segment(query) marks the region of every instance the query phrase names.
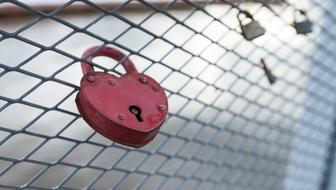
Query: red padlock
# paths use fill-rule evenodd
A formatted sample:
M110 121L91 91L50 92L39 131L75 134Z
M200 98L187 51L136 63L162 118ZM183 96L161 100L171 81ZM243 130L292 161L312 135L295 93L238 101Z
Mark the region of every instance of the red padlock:
M81 81L81 87L76 99L76 103L79 111L84 120L95 130L104 136L118 143L134 147L141 147L150 142L157 134L168 113L168 105L167 98L162 87L152 78L143 74L138 73L131 60L126 59L125 55L116 49L105 46L101 47L96 46L88 49L84 52L83 57L88 57L85 61L92 61L93 58L99 56L106 56L115 60L120 61L124 60L122 64L127 73L119 77L115 75L103 72L95 72L93 66L84 62L80 62L84 75Z

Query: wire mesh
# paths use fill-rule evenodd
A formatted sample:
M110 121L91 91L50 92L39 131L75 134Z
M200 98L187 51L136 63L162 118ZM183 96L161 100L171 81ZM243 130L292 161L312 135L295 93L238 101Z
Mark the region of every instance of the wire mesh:
M153 1L115 1L105 4L87 0L70 0L59 6L33 6L26 1L13 0L0 2L0 145L0 187L7 188L49 189L53 188L72 189L277 189L327 189L335 137L334 125L336 100L335 95L335 83L336 71L334 65L336 43L334 30L336 17L334 1L305 0L279 4L248 3L243 1ZM108 45L121 50L133 60L138 70L152 76L165 88L170 107L169 116L155 140L139 150L111 142L93 131L78 114L74 100L82 76L79 61L84 50L94 45ZM242 37L237 16L242 9L250 11L267 30L265 35L253 41L247 41ZM315 26L313 33L308 36L298 36L292 26L293 12L296 8L306 9ZM99 70L120 75L124 73L120 63L102 58L95 58L92 63ZM277 78L276 84L270 85L260 65L261 57Z

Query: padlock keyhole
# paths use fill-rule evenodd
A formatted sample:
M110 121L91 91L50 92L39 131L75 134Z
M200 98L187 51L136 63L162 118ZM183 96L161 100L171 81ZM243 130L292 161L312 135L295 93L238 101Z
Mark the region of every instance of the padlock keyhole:
M138 106L132 105L130 106L129 107L129 111L133 114L134 114L138 122L143 122L143 120L141 116L141 110Z

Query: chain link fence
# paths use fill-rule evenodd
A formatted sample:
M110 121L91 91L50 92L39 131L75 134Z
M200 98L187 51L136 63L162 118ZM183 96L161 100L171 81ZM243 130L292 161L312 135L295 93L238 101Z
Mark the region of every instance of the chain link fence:
M16 0L0 2L0 189L24 188L29 189L156 189L249 189L301 189L308 190L327 189L333 157L335 140L336 72L334 51L336 47L335 33L336 3L332 0L306 0L267 4L257 2L204 0L184 1L169 0L165 1L108 1L70 0L56 6L52 4L42 5ZM112 142L93 131L83 120L76 109L75 100L81 78L80 57L84 50L95 45L107 45L123 51L135 64L138 70L152 76L165 88L169 103L169 115L156 138L143 148L135 149ZM242 35L237 16L240 10L249 10L267 31L265 35L253 41L246 41ZM292 25L296 8L305 9L314 24L314 32L307 36L297 35ZM92 61L98 70L120 75L125 73L120 63L98 57ZM276 84L270 85L260 64L261 57L265 59L268 67L277 78Z

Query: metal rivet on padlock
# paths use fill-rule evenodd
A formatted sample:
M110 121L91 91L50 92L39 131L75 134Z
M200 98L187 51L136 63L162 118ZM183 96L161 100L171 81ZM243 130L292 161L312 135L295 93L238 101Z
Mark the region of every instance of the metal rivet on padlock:
M127 116L124 114L118 114L118 119L123 121L126 120Z
M108 80L108 83L111 85L116 85L117 81L115 78L112 78Z
M268 80L271 85L275 83L277 78L274 76L267 66L267 65L264 59L262 57L261 61L262 67Z
M294 15L294 21L292 25L293 25L296 30L297 34L301 34L306 35L313 32L313 23L309 20L305 11L296 9ZM302 21L298 21L298 13L300 13L304 18L304 20Z
M147 144L156 136L168 113L168 103L167 98L163 89L155 80L148 76L137 72L131 60L127 59L125 55L116 49L107 47L92 47L85 51L82 57L87 59L81 63L84 76L81 81L81 86L76 98L76 103L79 111L84 120L95 130L104 136L118 143L134 147L141 147ZM122 65L126 71L126 74L119 77L105 72L95 72L93 66L85 63L98 56L106 56L118 61L123 61Z
M94 82L95 80L95 76L90 75L90 76L87 77L87 80L90 82Z
M253 40L265 34L266 30L261 26L259 22L254 20L253 16L247 11L241 10L238 14L237 16L239 21L242 32L243 37L248 40ZM249 23L245 24L243 24L241 18L239 16L243 14L244 15L251 20Z
M143 83L145 84L148 83L147 77L142 75L140 77L139 75L139 80Z
M159 104L158 106L161 111L166 111L167 109L167 107L163 104Z

